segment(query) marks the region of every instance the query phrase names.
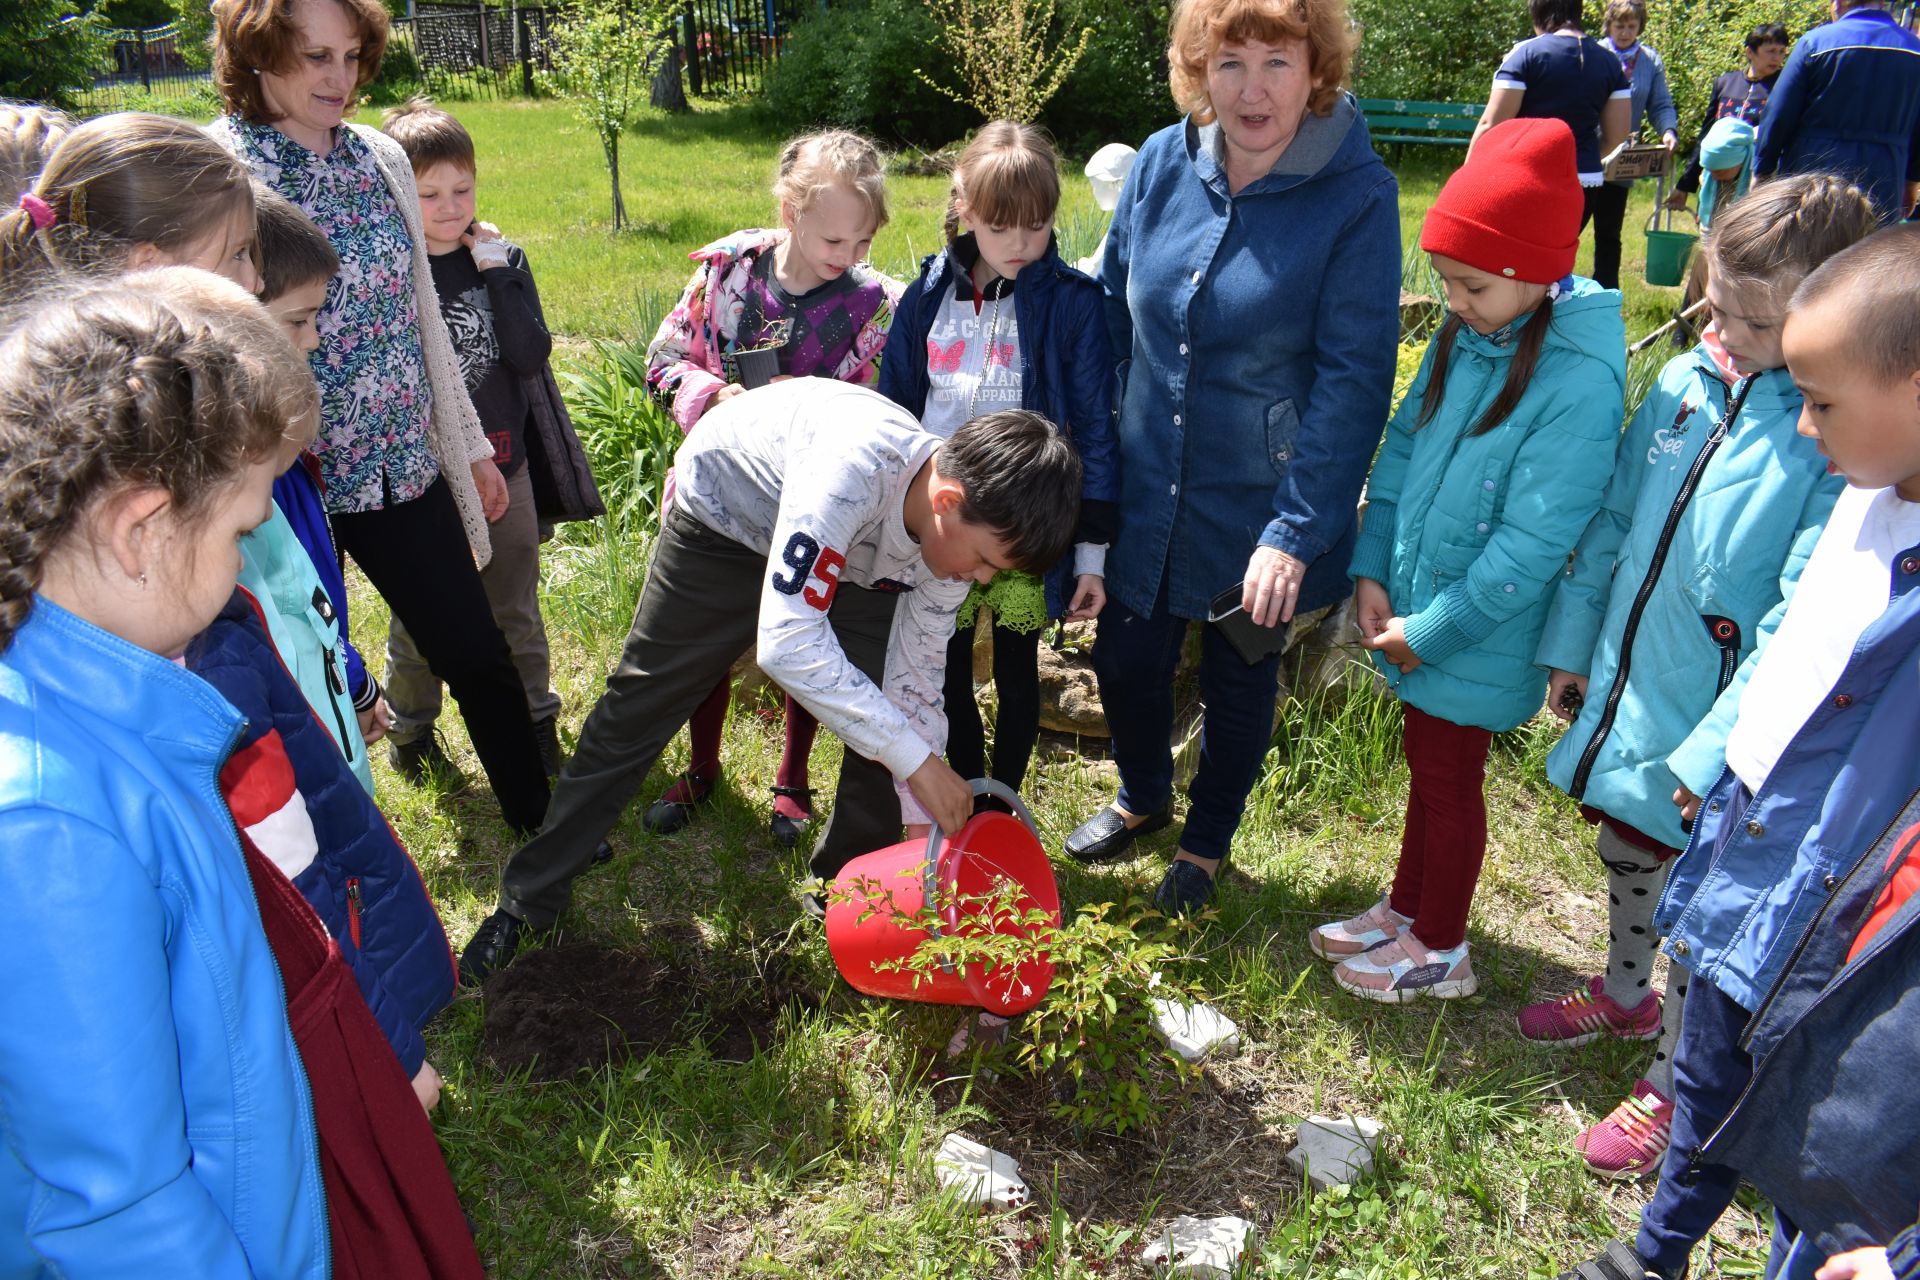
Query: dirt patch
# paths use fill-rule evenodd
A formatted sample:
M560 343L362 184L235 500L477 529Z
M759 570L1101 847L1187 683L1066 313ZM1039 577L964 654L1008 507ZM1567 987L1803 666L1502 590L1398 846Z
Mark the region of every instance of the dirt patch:
M743 1061L777 1037L784 1008L813 1003L810 996L786 983L738 990L738 999L717 1006L713 984L703 984L678 961L646 952L571 945L532 951L490 977L483 991L486 1009L482 1042L488 1055L503 1072L527 1071L533 1079L560 1079L584 1070L703 1040L718 1059Z

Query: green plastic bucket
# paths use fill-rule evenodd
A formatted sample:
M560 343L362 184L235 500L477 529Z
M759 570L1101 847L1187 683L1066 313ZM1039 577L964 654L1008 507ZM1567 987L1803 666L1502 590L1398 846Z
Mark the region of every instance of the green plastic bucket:
M1645 270L1645 277L1648 285L1672 287L1683 283L1691 253L1699 238L1698 234L1649 228L1646 232L1647 244Z

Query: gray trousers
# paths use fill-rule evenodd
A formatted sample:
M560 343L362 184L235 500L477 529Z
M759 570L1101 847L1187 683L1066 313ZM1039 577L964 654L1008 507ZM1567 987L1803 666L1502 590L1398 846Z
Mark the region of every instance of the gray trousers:
M514 664L527 695L530 715L535 722L553 719L561 710L561 700L551 687L549 646L539 605L539 527L528 467L524 463L506 478L510 506L500 520L488 525L493 557L480 576L494 618L508 642ZM410 742L432 728L442 709L442 687L395 613L390 622L385 694L392 717L391 741Z
M596 845L609 834L638 792L656 760L739 655L753 646L766 556L703 526L676 506L665 519L622 653L603 694L586 719L574 752L559 777L542 830L509 860L502 877L501 909L540 929L551 928L569 904L572 881L589 867ZM900 805L888 769L847 750L832 811L810 860L813 873L829 879L854 857L900 840ZM853 665L877 684L882 680L896 597L843 583L828 614L834 633Z

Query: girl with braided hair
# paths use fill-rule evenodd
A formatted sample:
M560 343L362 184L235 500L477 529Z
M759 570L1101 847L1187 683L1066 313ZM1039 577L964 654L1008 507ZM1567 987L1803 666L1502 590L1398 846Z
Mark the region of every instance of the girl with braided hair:
M285 997L217 779L242 718L177 659L229 598L240 566L238 539L267 515L276 449L290 423L309 424L318 410L311 377L265 313L238 288L201 272L171 269L45 293L0 341L0 892L15 904L5 960L10 979L0 997L0 1224L0 1273L326 1277L331 1254L310 1092L289 1026Z
M92 119L69 132L49 154L32 187L0 208L0 298L14 297L39 285L54 270L130 270L169 265L194 266L221 275L253 293L261 286L254 258L254 202L247 169L199 129L183 121L142 113L122 113Z

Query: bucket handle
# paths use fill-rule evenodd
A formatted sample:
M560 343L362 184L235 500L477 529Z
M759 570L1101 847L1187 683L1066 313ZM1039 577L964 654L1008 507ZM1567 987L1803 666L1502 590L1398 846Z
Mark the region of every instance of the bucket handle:
M930 908L936 908L939 877L938 871L939 855L946 836L937 820L930 819L930 828L925 852L923 896L923 903ZM1017 792L995 778L971 779L970 786L974 796L991 796L1008 804L1035 837L1039 837L1037 826ZM937 908L929 913L932 918L929 927L930 938L937 940L941 935ZM949 974L955 973L950 961L942 961L942 969Z
M1649 231L1672 231L1672 224L1675 213L1684 213L1695 222L1695 234L1699 233L1700 226L1698 215L1692 208L1675 209L1665 209L1662 202L1656 202L1656 206L1650 216L1645 229Z

